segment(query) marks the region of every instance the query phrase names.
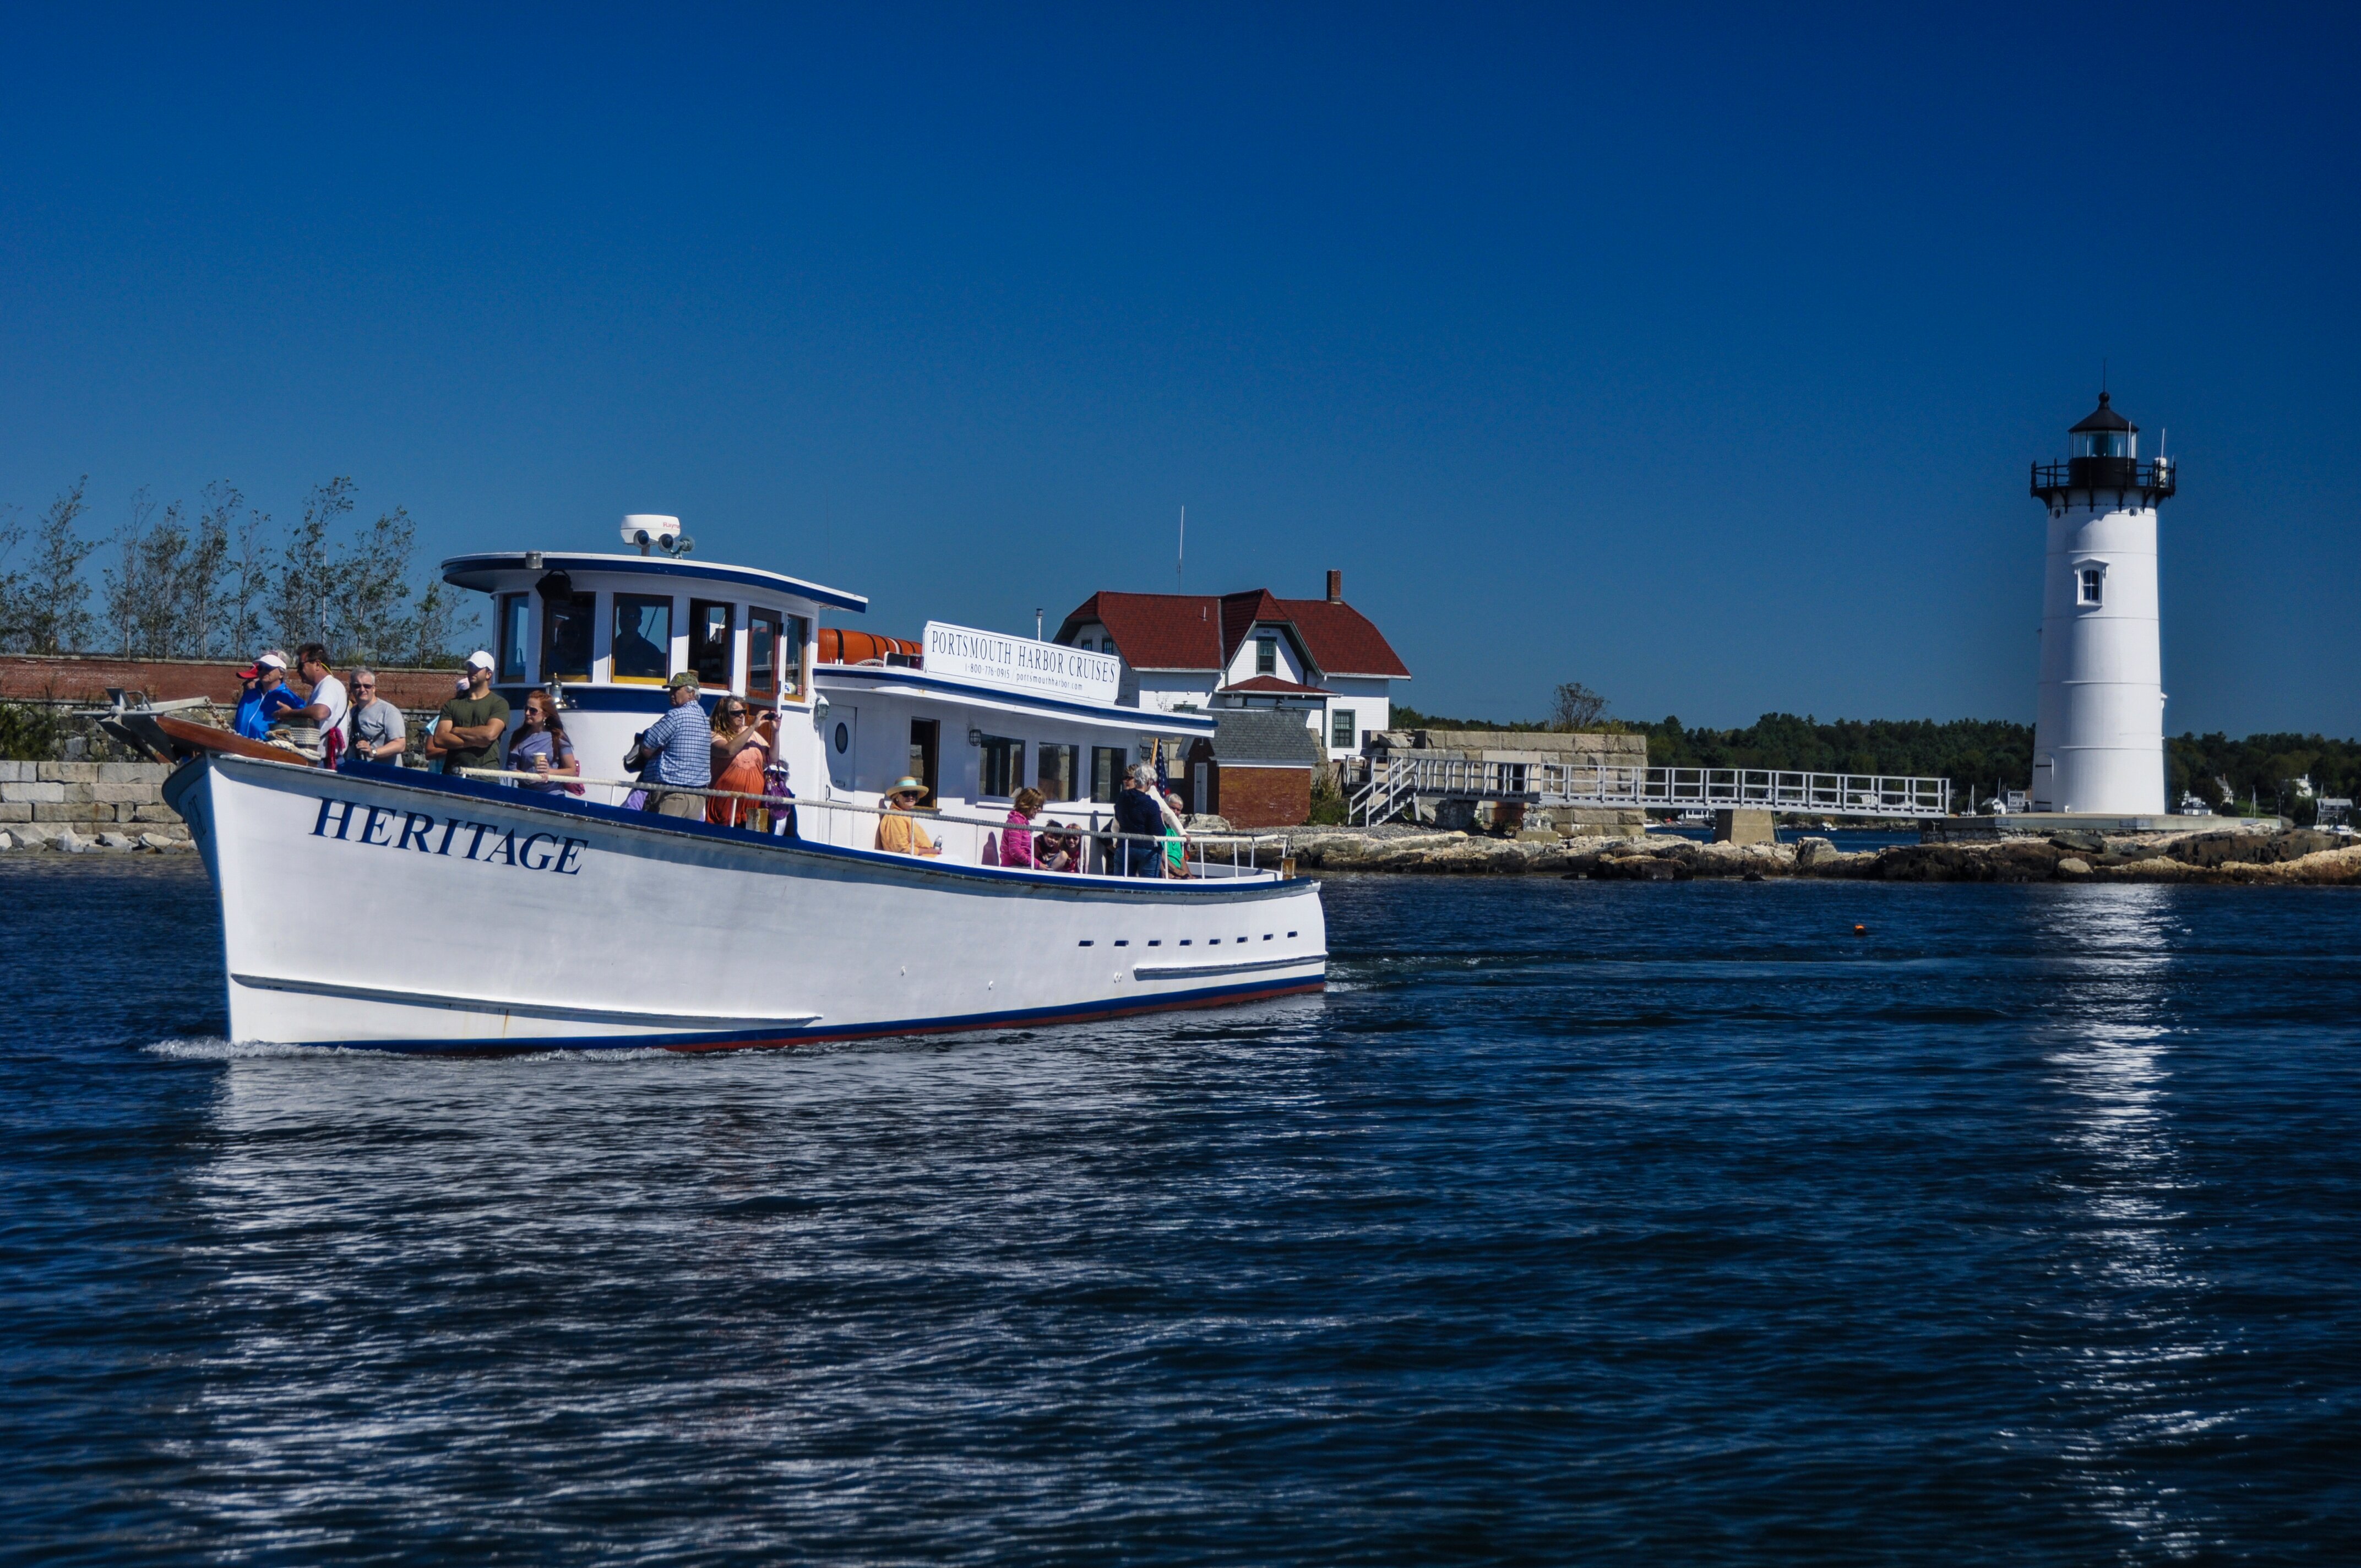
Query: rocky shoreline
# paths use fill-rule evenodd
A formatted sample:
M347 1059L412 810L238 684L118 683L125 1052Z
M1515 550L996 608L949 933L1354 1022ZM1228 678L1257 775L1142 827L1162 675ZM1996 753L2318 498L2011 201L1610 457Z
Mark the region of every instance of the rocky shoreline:
M1894 846L1874 850L1841 852L1827 839L1806 838L1795 844L1737 846L1664 837L1517 840L1461 833L1393 828L1376 829L1303 828L1289 835L1299 870L1318 873L1530 874L1599 880L1673 881L1806 878L1894 882L2106 882L2297 885L2361 885L2361 840L2301 828L2271 833L2216 830L2137 835L2067 832L2042 839Z

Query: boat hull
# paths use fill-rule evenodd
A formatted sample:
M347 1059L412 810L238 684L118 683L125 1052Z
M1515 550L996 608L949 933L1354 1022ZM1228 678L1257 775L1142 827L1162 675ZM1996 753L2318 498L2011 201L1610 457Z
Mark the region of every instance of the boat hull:
M237 1040L436 1052L624 1048L744 1049L867 1036L1076 1021L1315 992L1325 986L1324 922L1316 884L1303 879L1176 882L1075 876L957 865L791 840L403 770L366 766L337 772L213 753L186 764L166 789L196 839L221 899L231 1035Z

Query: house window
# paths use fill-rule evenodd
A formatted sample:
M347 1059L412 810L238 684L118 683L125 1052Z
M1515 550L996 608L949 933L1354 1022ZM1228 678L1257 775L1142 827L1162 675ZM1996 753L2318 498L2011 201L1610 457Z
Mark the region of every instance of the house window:
M1008 798L1023 784L1025 744L1022 740L987 735L983 739L979 794L984 797Z
M1038 746L1037 785L1049 801L1070 801L1077 798L1078 748L1072 745L1045 744Z
M1090 797L1093 802L1111 803L1115 799L1126 764L1125 749L1115 747L1093 747L1091 751L1092 763Z
M1271 675L1276 674L1278 667L1278 650L1277 638L1270 636L1257 637L1256 658L1256 674L1260 675Z
M2080 603L2088 606L2097 606L2103 603L2103 568L2087 567L2080 572Z
M611 646L612 680L662 684L669 675L672 600L667 597L617 594L615 598L613 637Z
M1337 708L1331 710L1331 734L1330 744L1332 749L1351 750L1356 743L1356 710Z
M544 598L541 670L541 679L586 681L590 679L596 602L593 593L577 593L560 598Z
M530 620L530 597L523 593L511 593L500 596L498 614L500 631L498 649L498 678L503 682L523 682L527 677L527 657Z
M730 675L733 609L728 602L692 600L689 606L689 667L695 671L703 685L727 689L731 684Z
M775 699L779 694L778 677L781 637L780 616L775 610L750 609L747 696L766 701Z

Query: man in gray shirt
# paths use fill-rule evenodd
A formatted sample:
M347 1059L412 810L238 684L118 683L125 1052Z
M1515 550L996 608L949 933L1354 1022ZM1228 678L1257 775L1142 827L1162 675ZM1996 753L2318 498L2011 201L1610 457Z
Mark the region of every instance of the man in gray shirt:
M377 697L378 681L376 671L357 667L352 674L349 754L358 760L396 763L406 749L407 723L401 710L390 703Z

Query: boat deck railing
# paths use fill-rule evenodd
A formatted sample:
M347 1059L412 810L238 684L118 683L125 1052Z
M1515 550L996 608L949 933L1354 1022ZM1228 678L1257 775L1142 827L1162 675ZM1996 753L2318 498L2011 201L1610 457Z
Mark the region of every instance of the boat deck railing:
M620 806L638 790L740 803L735 825L763 833L785 831L779 808L793 807L797 839L835 848L875 850L879 818L904 817L924 830L941 853L928 858L953 864L998 865L1001 836L1013 831L1030 834L1038 859L1050 855L1044 839L1071 840L1079 859L1075 875L1122 877L1120 844L1154 845L1162 865L1171 840L1160 836L1124 833L1093 813L1080 814L1077 820L1054 819L1046 812L1029 827L921 808L907 811L846 801L778 797L711 788L643 784L632 780L593 779L500 769L462 769L459 776L488 782L577 784L589 799ZM1292 854L1285 834L1189 833L1182 837L1182 874L1191 879L1277 880L1292 873Z

